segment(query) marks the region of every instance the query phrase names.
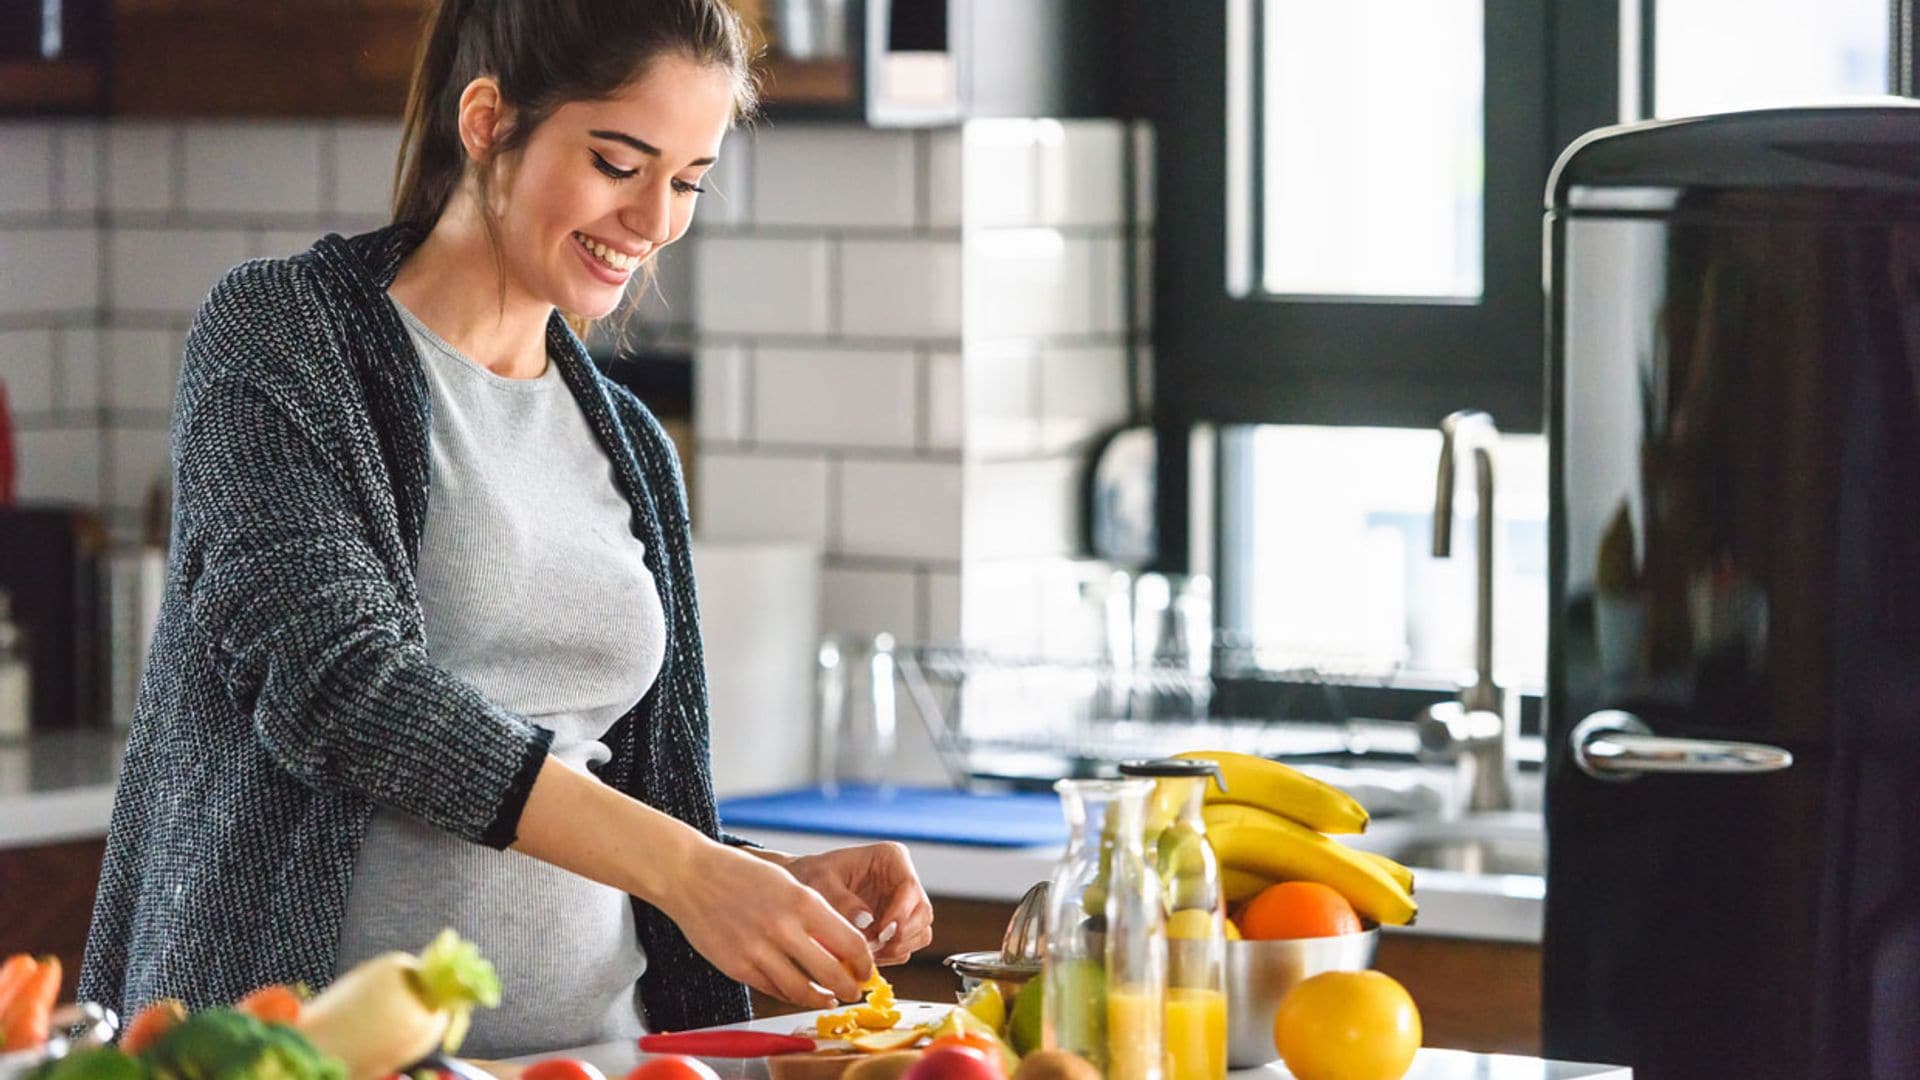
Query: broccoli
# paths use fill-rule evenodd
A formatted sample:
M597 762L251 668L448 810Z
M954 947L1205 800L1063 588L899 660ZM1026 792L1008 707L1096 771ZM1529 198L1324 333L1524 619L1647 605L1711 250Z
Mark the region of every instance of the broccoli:
M144 1056L157 1080L345 1080L345 1068L339 1060L321 1055L298 1031L282 1024L267 1024L249 1015L229 1009L212 1009L198 1012L171 1028Z
M81 1047L62 1057L45 1061L26 1074L24 1080L150 1080L148 1070L139 1059L111 1047Z

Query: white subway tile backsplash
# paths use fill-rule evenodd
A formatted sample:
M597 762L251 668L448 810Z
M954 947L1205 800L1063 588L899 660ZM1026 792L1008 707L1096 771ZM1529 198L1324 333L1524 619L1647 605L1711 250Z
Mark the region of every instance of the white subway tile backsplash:
M55 194L59 209L71 212L92 212L102 205L104 185L101 164L103 133L100 124L89 121L62 124L57 132L58 176Z
M53 172L55 125L41 122L14 121L0 124L0 213L45 214L55 209Z
M967 250L965 304L967 337L974 338L1120 333L1126 329L1126 281L1120 238L1065 234L1055 229L985 229L972 234Z
M170 482L170 455L169 432L164 428L114 427L106 432L108 460L109 489L106 493L106 505L116 509L135 510L145 505L148 493L154 484Z
M399 125L384 121L339 121L333 129L331 151L334 182L332 196L326 209L333 213L386 219L390 216L396 158L400 144L401 131Z
M840 513L839 552L846 554L934 560L956 560L961 557L962 467L957 463L940 462L847 460L843 462L839 498Z
M61 409L72 412L96 409L102 402L101 371L103 331L92 327L58 330L56 343L59 368L57 372L58 404Z
M311 215L322 210L320 184L323 126L318 123L294 124L242 123L196 123L185 128L185 209L196 213L275 213Z
M645 281L637 274L628 287L629 293L623 304L635 328L691 325L694 318L695 270L697 259L697 241L688 235L652 257L653 276L651 281Z
M956 644L962 641L962 594L961 575L956 572L936 570L926 572L926 618L925 641L934 644Z
M1060 226L1122 226L1127 219L1128 207L1124 175L1130 150L1124 121L1094 119L1063 122L1064 142L1051 147L1041 163L1041 224Z
M252 257L284 258L305 252L327 231L338 231L306 228L281 230L270 229L257 232L249 249Z
M1040 362L1040 445L1047 452L1060 452L1079 448L1097 435L1128 419L1127 348L1121 345L1079 347L1057 347L1048 349Z
M902 641L912 641L918 636L920 619L917 575L910 571L828 568L822 574L822 627L825 632L866 637L884 630Z
M926 361L927 379L925 398L927 413L925 428L927 450L961 450L965 447L967 402L965 384L965 359L959 352L938 351L931 354Z
M968 648L1017 655L1034 655L1038 650L1041 608L1039 591L1033 569L1023 561L984 561L969 561L960 580L960 637Z
M171 331L137 330L111 330L105 336L104 374L105 404L116 410L171 412L176 388L183 341Z
M716 162L703 177L700 185L708 190L699 197L695 218L696 229L702 222L711 225L743 225L753 221L755 161L753 132L736 130L725 138Z
M109 211L167 211L178 205L176 129L170 124L116 121L106 128L107 154L106 192Z
M841 329L848 335L923 337L954 337L961 333L962 244L956 240L883 241L847 239L841 247Z
M14 417L52 411L55 405L54 382L54 344L52 331L37 329L0 332L0 382L5 388L9 413Z
M916 357L908 350L789 349L762 347L756 351L752 392L755 438L760 442L872 448L913 449L916 427Z
M1040 205L1039 164L1050 144L1064 144L1065 136L1057 120L983 119L970 121L962 127L962 189L965 224L970 228L1026 227L1041 224Z
M799 539L826 545L829 537L829 461L824 457L777 456L704 450L697 456L698 496L693 522L698 535L708 539Z
M1077 456L1017 462L981 462L970 465L966 475L965 553L968 560L1069 555L1078 547L1077 516L1082 465Z
M749 398L753 362L749 350L742 346L703 346L697 350L695 357L694 417L696 434L703 441L740 442L751 437Z
M1031 454L1038 445L1041 432L1038 394L1040 354L1037 342L1010 340L978 343L968 352L964 376L967 451L970 457L1000 457Z
M96 426L80 426L48 430L24 430L15 432L18 495L21 501L46 501L98 506L101 500L101 433Z
M109 293L114 307L121 311L165 311L191 313L197 309L211 290L230 269L246 259L251 245L246 230L166 230L116 229L108 234Z
M866 227L909 227L914 225L917 200L914 132L839 126L798 125L760 132L755 139L755 223L767 225Z
M98 239L96 230L89 228L8 230L0 247L0 313L90 312L99 305L98 268Z
M711 234L702 236L695 274L695 322L703 333L825 334L829 329L829 243L826 238L780 239Z
M964 222L964 196L966 180L964 170L964 136L962 128L940 128L922 133L928 144L925 184L928 190L927 225L933 228L960 228Z

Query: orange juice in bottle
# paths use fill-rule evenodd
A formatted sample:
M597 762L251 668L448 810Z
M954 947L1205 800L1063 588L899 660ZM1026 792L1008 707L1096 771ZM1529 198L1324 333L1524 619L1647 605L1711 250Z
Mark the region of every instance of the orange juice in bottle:
M1166 1080L1217 1080L1226 1074L1227 1008L1225 994L1213 989L1186 987L1168 987L1165 1008L1165 1045L1170 1066Z
M1166 1061L1163 1051L1162 1029L1167 1016L1162 1010L1160 987L1149 988L1138 985L1110 987L1107 998L1107 1049L1106 1080L1160 1080L1163 1076L1171 1080L1171 1076L1163 1072Z

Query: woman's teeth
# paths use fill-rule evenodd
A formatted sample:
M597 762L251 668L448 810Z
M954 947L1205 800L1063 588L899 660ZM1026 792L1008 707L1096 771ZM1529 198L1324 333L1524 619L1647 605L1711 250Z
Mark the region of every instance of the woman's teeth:
M639 266L642 260L640 256L630 256L611 249L580 232L576 232L571 235L601 261L613 269L625 272L631 272Z

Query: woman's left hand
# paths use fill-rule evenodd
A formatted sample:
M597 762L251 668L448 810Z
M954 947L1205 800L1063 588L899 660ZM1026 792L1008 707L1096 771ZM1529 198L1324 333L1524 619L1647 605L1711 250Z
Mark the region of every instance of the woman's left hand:
M792 857L785 867L802 883L816 890L827 902L865 934L872 945L875 963L882 965L900 964L932 940L933 909L912 865L907 849L899 843L877 843L835 849L820 854Z

